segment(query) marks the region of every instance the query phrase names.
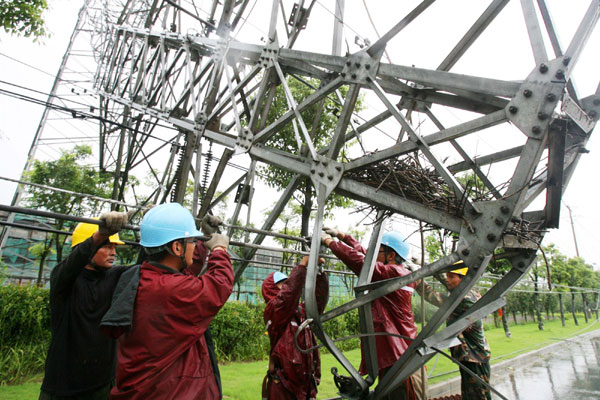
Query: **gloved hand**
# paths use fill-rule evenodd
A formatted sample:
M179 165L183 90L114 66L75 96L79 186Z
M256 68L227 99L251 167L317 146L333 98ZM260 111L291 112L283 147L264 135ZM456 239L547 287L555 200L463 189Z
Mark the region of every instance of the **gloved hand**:
M225 235L216 233L212 233L211 237L205 244L211 251L216 247L222 247L226 249L228 247L229 243L229 239L230 238Z
M99 219L102 223L99 226L98 232L103 235L110 236L119 232L123 227L127 225L129 218L129 214L126 212L121 212L111 211L105 213L101 215Z
M342 232L334 228L324 227L321 229L326 233L341 240L342 239L345 237L345 234Z
M202 232L206 235L210 235L218 231L219 225L222 224L222 220L219 217L210 215L205 215L202 220L201 223L201 228Z
M327 247L327 240L332 240L332 236L330 234L326 233L321 233L321 240L322 244L326 245Z

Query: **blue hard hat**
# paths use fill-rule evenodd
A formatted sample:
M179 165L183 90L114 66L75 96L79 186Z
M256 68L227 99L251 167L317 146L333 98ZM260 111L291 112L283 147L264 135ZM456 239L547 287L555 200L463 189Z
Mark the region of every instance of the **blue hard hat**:
M393 231L384 233L382 237L381 244L385 245L391 248L401 257L405 260L408 260L410 249L409 244L406 242L404 237L398 232Z
M274 283L276 284L284 280L288 279L288 276L285 274L281 272L278 271L274 273L273 278Z
M158 247L169 243L178 239L189 238L202 236L202 233L198 231L192 214L179 203L165 203L150 209L143 218L140 226L141 236L140 245L146 248Z

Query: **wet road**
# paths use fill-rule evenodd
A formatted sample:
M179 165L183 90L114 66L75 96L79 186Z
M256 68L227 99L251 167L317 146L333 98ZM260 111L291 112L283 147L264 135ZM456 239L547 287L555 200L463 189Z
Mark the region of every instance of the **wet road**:
M600 332L589 335L578 337L553 347L543 354L536 356L517 364L522 366L503 368L503 374L492 378L495 389L511 400L521 400L542 399L546 400L571 399L600 399ZM493 399L501 399L497 395Z

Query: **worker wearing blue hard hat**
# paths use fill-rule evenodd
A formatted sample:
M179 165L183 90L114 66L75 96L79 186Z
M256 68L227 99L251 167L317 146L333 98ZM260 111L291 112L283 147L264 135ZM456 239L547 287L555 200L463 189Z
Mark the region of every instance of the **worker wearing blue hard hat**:
M373 323L375 332L385 332L403 336L381 335L376 336L378 375L380 381L392 366L402 355L411 343L410 338L414 339L417 335L417 329L415 324L411 298L419 282L413 282L372 302ZM373 282L407 275L411 272L404 263L409 258L410 248L403 235L398 232L386 232L382 236L372 277ZM360 275L367 250L355 239L350 235L333 228L325 228L321 237L322 243L331 249L333 253L351 269L356 275ZM406 399L410 400L426 398L426 380L418 371L383 398L385 399ZM368 372L363 358L360 368L360 373L364 375Z
M222 396L209 354L205 333L211 321L225 303L233 288L233 270L227 250L229 238L216 232L214 217L206 216L202 222L202 233L197 230L194 218L190 212L177 203L155 206L145 214L140 227L142 245L147 255L146 260L128 274L122 276L117 287L111 308L102 321L103 330L119 339L119 360L116 377L116 385L111 392L111 399L145 399L150 398L173 399L195 398L218 399ZM187 271L195 263L194 254L200 245L205 247L205 254L209 252L206 272L199 277ZM211 236L207 242L197 243L202 234Z
M316 338L309 326L298 333L299 328L306 319L305 304L299 302L304 285L309 257L305 256L298 265L293 268L289 276L279 271L269 274L262 284L262 293L266 303L264 318L270 341L269 366L267 373L263 381L262 398L268 400L282 400L316 399L317 389L321 376L319 351L316 347ZM323 272L318 275L316 282L316 299L319 313L323 312L328 300L328 275ZM300 351L298 347L302 349L316 348L307 352ZM298 348L293 341L296 335Z

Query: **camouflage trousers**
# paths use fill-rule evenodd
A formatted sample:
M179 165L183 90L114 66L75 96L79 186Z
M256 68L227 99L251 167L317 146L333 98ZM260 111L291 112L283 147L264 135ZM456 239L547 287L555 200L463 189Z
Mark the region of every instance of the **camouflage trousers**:
M462 400L492 400L490 389L484 385L479 381L461 368L460 372L461 374L461 390ZM468 362L460 362L472 372L484 381L489 384L491 371L489 362L482 363Z

